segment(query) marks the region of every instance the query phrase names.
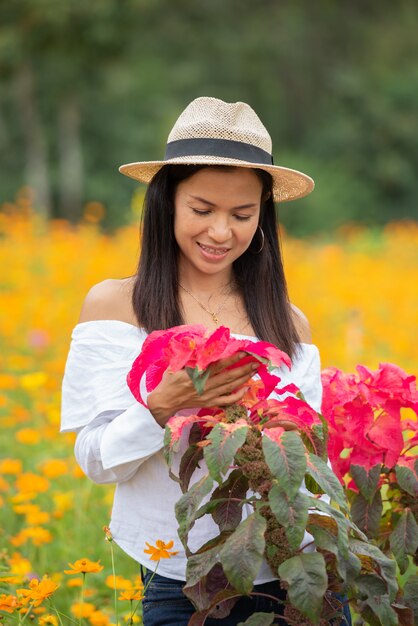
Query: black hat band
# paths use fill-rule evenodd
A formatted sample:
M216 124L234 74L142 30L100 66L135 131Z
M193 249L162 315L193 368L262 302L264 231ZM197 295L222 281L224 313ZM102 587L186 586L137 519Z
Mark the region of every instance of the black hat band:
M244 161L256 164L273 165L273 156L266 151L254 145L238 141L213 138L192 138L173 141L167 144L164 160L174 159L178 157L196 156L201 155L228 158Z

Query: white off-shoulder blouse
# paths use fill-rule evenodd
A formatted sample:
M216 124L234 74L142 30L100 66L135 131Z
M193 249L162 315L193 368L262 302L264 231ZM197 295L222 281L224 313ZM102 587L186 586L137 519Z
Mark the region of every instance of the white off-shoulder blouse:
M154 545L157 538L165 541L174 540L174 548L179 553L169 559L161 560L157 571L160 575L179 580L185 580L186 558L177 534L178 525L175 516L175 504L182 495L179 485L171 479L162 453L164 432L147 409L137 402L127 386L126 377L147 336L144 330L133 325L116 320L96 320L78 324L74 328L62 386L62 409L61 432L77 431L75 454L79 464L87 476L96 483L116 483L116 487L110 527L114 539L126 553L145 566L150 568L150 562L144 551L146 541ZM322 394L319 351L315 345L300 343L290 371L284 366L277 371L283 384L294 383L301 389L307 402L316 410L320 410ZM218 533L218 528L209 515L196 521L189 537L189 545L192 552ZM256 584L273 580L274 576L265 562L256 580ZM195 471L192 482L199 479L206 471L203 467ZM250 505L244 505L244 516L251 512ZM312 538L306 533L303 545ZM256 338L239 335L234 336L249 339Z

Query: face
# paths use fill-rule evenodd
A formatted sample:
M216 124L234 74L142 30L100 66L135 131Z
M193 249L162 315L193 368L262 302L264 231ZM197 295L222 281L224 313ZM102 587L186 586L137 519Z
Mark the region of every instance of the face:
M251 169L241 168L213 169L205 168L178 184L175 195L175 209L174 234L180 249L180 269L192 268L203 274L230 273L234 261L243 254L250 244L258 226L262 191L262 182Z

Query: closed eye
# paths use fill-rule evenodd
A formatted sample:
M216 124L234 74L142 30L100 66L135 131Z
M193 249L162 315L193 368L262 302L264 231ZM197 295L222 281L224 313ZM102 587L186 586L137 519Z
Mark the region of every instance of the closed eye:
M205 216L210 214L211 211L209 210L200 210L192 208L193 213L195 213L197 215Z

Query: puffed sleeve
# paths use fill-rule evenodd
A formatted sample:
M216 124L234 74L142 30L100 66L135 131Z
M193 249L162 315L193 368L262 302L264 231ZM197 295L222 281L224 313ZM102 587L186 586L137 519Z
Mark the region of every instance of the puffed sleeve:
M128 479L143 461L163 447L164 430L157 423L150 412L136 401L126 384L126 377L133 361L139 353L146 335L142 330L131 325L116 321L101 320L78 324L73 331L71 345L66 364L62 387L61 432L77 431L76 457L84 472L96 482L110 482Z

